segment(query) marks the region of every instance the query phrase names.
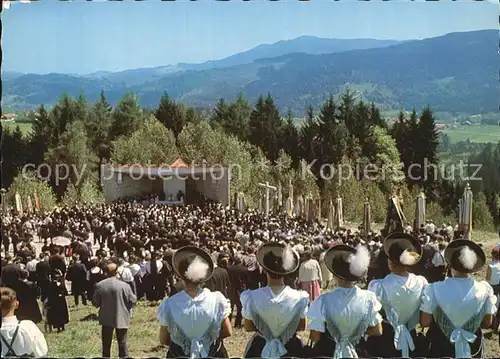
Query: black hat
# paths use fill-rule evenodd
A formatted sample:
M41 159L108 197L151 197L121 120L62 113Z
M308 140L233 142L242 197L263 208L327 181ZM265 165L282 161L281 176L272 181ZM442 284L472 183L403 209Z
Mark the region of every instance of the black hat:
M296 271L300 264L300 258L297 252L293 250L290 246L276 242L268 242L259 247L256 254L256 257L259 264L265 271L273 274L285 276Z
M370 260L370 255L367 248L361 245L356 248L347 245L339 244L330 248L325 254L324 261L329 271L339 278L351 282L360 281L367 273Z
M418 239L408 234L402 233L391 233L384 241L383 245L384 251L387 256L392 262L408 266L414 265L418 263L422 255L422 247Z
M213 260L209 253L200 248L192 246L186 246L179 249L173 254L172 259L173 266L176 273L183 280L197 284L205 282L211 278L215 267ZM193 264L200 264L198 268L191 266ZM194 273L190 273L192 269Z
M486 255L479 245L469 240L454 240L449 244L445 250L444 256L447 263L455 270L461 273L473 273L478 271L486 264Z

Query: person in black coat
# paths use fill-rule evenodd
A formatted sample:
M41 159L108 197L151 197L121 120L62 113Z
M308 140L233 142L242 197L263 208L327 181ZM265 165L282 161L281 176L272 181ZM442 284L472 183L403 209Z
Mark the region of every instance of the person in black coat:
M211 278L205 283L205 287L212 291L212 292L217 291L221 292L226 298L229 298L230 288L230 278L226 269L220 265L227 265L227 257L223 257L219 256L218 266L214 268L213 274Z
M93 297L97 283L106 278L106 276L105 272L99 265L98 259L92 259L90 262L89 279L88 284L88 288L87 297L91 302Z
M58 250L54 250L51 255L49 259L49 264L52 272L51 275L54 276L56 270L58 270L63 274L61 275L65 275L66 271L66 263L64 257L61 253L61 251L58 247Z
M65 330L65 326L69 321L69 312L67 304L66 297L68 294L62 273L57 269L54 274L54 280L50 282L48 289L48 295L45 300L47 308L47 324L50 326L55 328L58 332Z
M20 279L21 275L21 269L19 265L14 263L8 263L2 266L1 279L1 280L4 285L4 286L8 286L7 283L11 283L16 281ZM11 260L6 258L6 262Z
M236 256L233 261L233 264L227 266L228 276L229 274L231 286L230 287L229 298L231 302L231 317L233 317L233 309L236 305L236 309L235 326L238 328L242 326L242 305L240 299L240 295L243 291L247 289L247 284L249 280L249 273L247 268L242 262L240 256Z
M87 273L86 267L80 260L77 256L73 256L73 261L75 262L68 267L68 271L66 275L66 279L71 282L71 291L74 297L75 306L79 306L79 298L81 295L83 305L87 305L87 301L86 292L88 288Z
M19 302L19 306L14 313L19 320L30 320L36 323L40 323L42 320L41 312L37 302L38 292L37 288L35 284L22 278L27 278L28 273L19 271L19 277L17 278L11 276L3 277L4 272L2 270L2 286L8 287L14 290L17 294L17 298Z
M36 276L36 280L37 284L40 289L42 297L46 297L47 293L47 289L50 282L51 272L51 268L49 264L49 256L45 253L40 253L40 261L36 265L35 270Z

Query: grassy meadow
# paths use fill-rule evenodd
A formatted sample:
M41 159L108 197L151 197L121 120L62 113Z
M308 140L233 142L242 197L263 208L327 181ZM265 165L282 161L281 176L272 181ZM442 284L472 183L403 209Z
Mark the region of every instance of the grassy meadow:
M31 123L21 122L12 122L2 121L2 126L3 126L12 130L14 130L18 124L22 132L25 136L30 132L32 125Z
M101 355L100 327L95 319L97 310L90 305L75 307L73 301L73 297L69 296L68 301L70 312L70 321L64 332L45 334L49 348L48 357L97 357ZM134 310L131 327L129 331L129 352L132 357L162 357L166 354L167 348L159 345L158 336L159 327L156 318L157 306L149 306L146 302L140 301ZM231 357L239 357L243 355L247 343L252 334L246 333L241 329L233 329L233 336L224 342ZM472 233L474 240L482 244L488 254L491 249L499 240L497 234L477 231ZM500 352L497 334L486 331L487 336L486 345L486 357L491 358L500 357ZM117 345L114 339L112 349L112 356L117 357ZM40 328L43 332L43 324L39 324ZM301 336L307 338L307 332ZM480 272L480 276L485 274Z
M468 139L472 142L491 142L496 143L500 141L500 126L488 125L474 125L470 126L461 126L457 128L453 129L448 129L444 131L450 138L451 142L454 143L461 141L465 141Z

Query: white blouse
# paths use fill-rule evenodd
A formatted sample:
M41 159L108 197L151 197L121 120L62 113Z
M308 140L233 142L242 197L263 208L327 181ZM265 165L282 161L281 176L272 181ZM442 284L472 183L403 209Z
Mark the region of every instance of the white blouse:
M286 285L279 293L275 294L270 287L266 287L254 290L247 290L241 293L240 298L242 305L242 316L246 319L254 321L252 309L256 310L256 314L260 316L268 325L274 336L279 336L281 332L291 320L294 313L293 309L297 310L300 306L300 318L306 318L309 296L306 291L293 289Z
M261 336L266 340L266 344L263 349L261 357L266 358L278 358L286 354L286 348L283 346L295 335L300 319L306 318L309 300L309 296L307 292L300 290L295 290L285 285L280 292L275 294L270 287L266 287L254 290L247 290L241 293L240 298L242 306L242 315L246 320L251 320L259 331Z
M231 310L229 300L225 298L223 294L219 292L211 292L208 288L201 289L195 298L193 298L183 291L163 300L158 309L157 316L161 326L168 327L171 339L175 343L183 348L185 354L192 358L207 357L209 353L210 347L219 337L222 323L229 315Z
M419 321L420 308L423 292L428 283L425 277L416 275L412 273L405 277L391 273L384 278L379 280L374 280L369 283L368 290L373 292L381 303L386 315L386 317L393 327L395 332L394 337L394 345L397 350L402 350L403 357L409 357L410 351L415 349L414 341L410 333L411 330L415 329Z
M488 265L490 269L491 273L491 276L489 281L490 285L496 285L500 284L500 262L498 261L494 261Z
M37 326L36 324L29 320L22 320L19 325L18 335L12 344L12 348L18 356L26 355L33 355L36 357L42 357L47 355L48 349L46 341L43 334ZM16 316L11 316L9 317L2 317L1 330L0 329L1 334L10 345L19 321ZM1 356L4 358L8 351L7 346L1 341Z
M473 320L475 322L471 325L476 331L485 315L490 314L496 314L496 298L490 285L485 281L477 281L472 277L461 278L451 277L443 281L430 284L424 291L422 299L421 311L433 315L441 329L445 334L449 333L450 342L455 343L455 353L456 357L471 357L470 348L469 343L473 343L476 338L475 334L463 328L465 326ZM440 317L436 318L438 307L444 314Z
M334 359L343 358L358 358L355 347L368 328L378 325L382 320L382 316L378 313L382 307L374 293L355 286L351 288L338 287L331 292L320 295L311 305L308 312L308 316L309 320L308 329L323 333L328 330L335 340L336 344L334 355Z
M319 263L314 259L310 259L300 264L298 278L300 282L317 281L321 281L323 280L322 276L322 272Z

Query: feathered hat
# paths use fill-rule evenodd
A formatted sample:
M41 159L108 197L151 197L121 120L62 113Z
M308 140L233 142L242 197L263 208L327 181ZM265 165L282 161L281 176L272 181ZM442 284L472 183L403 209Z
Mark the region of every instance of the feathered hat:
M300 264L300 258L297 252L290 247L290 245L286 245L278 242L269 242L260 246L256 254L256 258L260 266L266 271L273 274L285 276L296 271Z
M384 240L383 247L385 254L392 262L406 266L412 266L416 264L420 261L422 254L422 247L417 238L405 233L392 233Z
M344 280L352 282L358 281L364 277L367 273L370 262L370 254L367 248L363 245L359 245L355 248L344 244L339 244L327 250L324 258L325 264L330 272L331 272L337 277Z
M486 256L482 248L478 244L468 240L454 240L449 244L445 250L444 256L446 261L450 266L453 269L461 273L473 273L478 271L486 264Z
M180 278L186 281L197 284L205 282L211 278L215 267L213 260L209 253L200 248L192 246L186 246L179 249L173 254L172 259L173 266L176 273Z

